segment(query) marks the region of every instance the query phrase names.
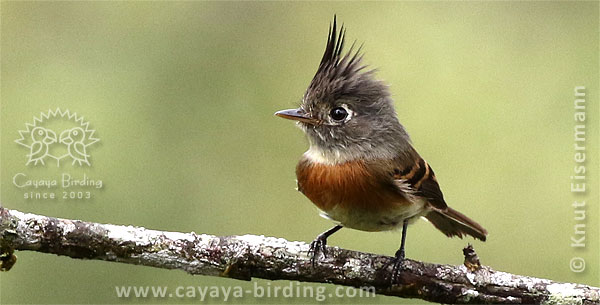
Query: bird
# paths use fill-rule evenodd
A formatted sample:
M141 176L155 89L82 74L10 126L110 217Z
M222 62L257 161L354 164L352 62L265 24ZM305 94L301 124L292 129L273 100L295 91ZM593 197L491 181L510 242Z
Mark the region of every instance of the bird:
M44 159L48 154L50 145L56 142L57 138L55 133L51 130L40 126L34 128L31 132L32 143L30 147L30 152L28 155L28 162L25 164L27 165L33 161L35 166L39 163L45 166Z
M84 163L90 166L90 164L88 160L89 154L86 153L85 134L84 130L79 127L73 127L73 128L65 130L60 134L59 142L63 144L67 145L68 152L69 156L73 159L72 166L77 162L80 166Z
M376 79L375 70L363 63L362 45L355 52L355 42L344 54L345 30L343 23L338 32L335 15L332 25L330 24L326 47L317 70L302 99L299 108L276 111L276 116L294 121L305 133L310 146L296 165L297 190L302 193L321 211L321 215L333 221L335 226L319 235L310 245L309 252L313 266L320 256L326 257L327 238L344 227L369 232L402 230L400 247L394 255L392 281L394 281L405 259L406 234L408 225L423 217L448 237L470 236L485 242L488 232L478 223L447 205L432 167L417 152L405 128L399 121L388 86L384 81Z

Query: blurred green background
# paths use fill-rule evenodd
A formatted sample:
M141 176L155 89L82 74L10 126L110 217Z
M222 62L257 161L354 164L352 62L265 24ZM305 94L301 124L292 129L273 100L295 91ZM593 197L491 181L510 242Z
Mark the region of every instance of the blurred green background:
M599 286L598 215L598 2L328 2L1 2L1 203L6 207L22 211L96 222L143 226L154 229L215 234L262 234L307 242L332 225L295 189L294 165L308 145L301 132L291 122L273 117L273 111L297 105L318 66L333 15L346 24L348 41L364 42L365 62L379 69L378 76L390 84L400 118L418 150L435 170L448 203L483 224L490 233L486 243L447 238L423 220L409 228L406 256L433 263L462 264L462 246L473 243L483 263L502 271ZM195 303L197 298L116 298L115 285L191 286L214 285L253 287L252 283L100 261L84 261L33 252L18 252L18 262L10 272L2 273L0 303ZM101 141L89 147L92 166L25 166L27 149L15 143L19 131L36 115L58 107L84 116ZM103 180L103 189L93 189L91 200L26 200L11 180L19 171L31 177L60 177L61 172ZM574 86L587 86L587 194L576 196L569 191L574 164ZM399 233L368 233L345 229L330 238L329 245L392 256L399 244ZM572 201L586 200L586 248L576 250L570 246L574 223ZM382 296L375 298L331 298L325 303L421 303ZM317 303L316 299L256 299L247 297L228 301L234 303ZM578 255L588 263L583 273L570 272L569 260ZM289 285L286 281L274 282L255 280L262 285ZM217 297L206 302L223 303Z

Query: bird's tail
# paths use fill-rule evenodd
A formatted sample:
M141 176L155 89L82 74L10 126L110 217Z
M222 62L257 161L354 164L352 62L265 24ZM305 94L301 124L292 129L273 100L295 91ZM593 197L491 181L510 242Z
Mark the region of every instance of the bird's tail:
M425 216L434 226L449 237L457 236L461 238L465 235L469 235L480 240L485 241L486 239L487 231L481 225L459 212L449 207L445 210L433 210Z

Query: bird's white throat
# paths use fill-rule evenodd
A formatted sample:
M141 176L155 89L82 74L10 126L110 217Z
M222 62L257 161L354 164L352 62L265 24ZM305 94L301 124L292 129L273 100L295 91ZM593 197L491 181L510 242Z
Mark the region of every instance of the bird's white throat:
M347 162L353 160L352 156L347 154L340 150L327 151L321 149L315 145L311 145L309 149L304 153L304 157L313 162L323 164L329 165L333 165Z
M365 150L353 148L339 149L323 149L314 144L311 144L309 149L304 153L304 157L312 162L329 165L334 165L356 160L365 160L363 161L378 159L392 159L394 155L390 155L390 151L395 151L381 147L378 148L374 147L370 147L369 152L365 154Z

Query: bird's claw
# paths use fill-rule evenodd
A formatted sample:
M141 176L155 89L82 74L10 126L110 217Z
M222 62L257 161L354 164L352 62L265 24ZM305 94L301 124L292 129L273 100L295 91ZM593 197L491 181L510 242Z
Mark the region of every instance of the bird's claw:
M312 242L311 242L309 250L307 254L311 257L311 262L313 269L315 266L320 253L322 253L324 258L326 257L327 251L326 247L327 243L327 238L334 233L341 229L343 227L340 225L336 225L336 226L318 235L316 239Z
M403 263L405 259L403 258L395 258L393 264L392 272L391 277L391 285L392 285L398 282L399 278L400 272L402 268Z
M393 264L391 273L390 278L390 286L393 285L398 282L403 263L404 263L405 259L405 255L404 251L400 250L399 249L396 253L394 259L386 266L389 266L389 264Z
M311 264L314 268L318 259L320 253L324 255L323 256L325 259L327 253L326 244L327 244L326 239L321 238L317 237L314 241L310 243L309 252L308 250L308 255L311 256Z

